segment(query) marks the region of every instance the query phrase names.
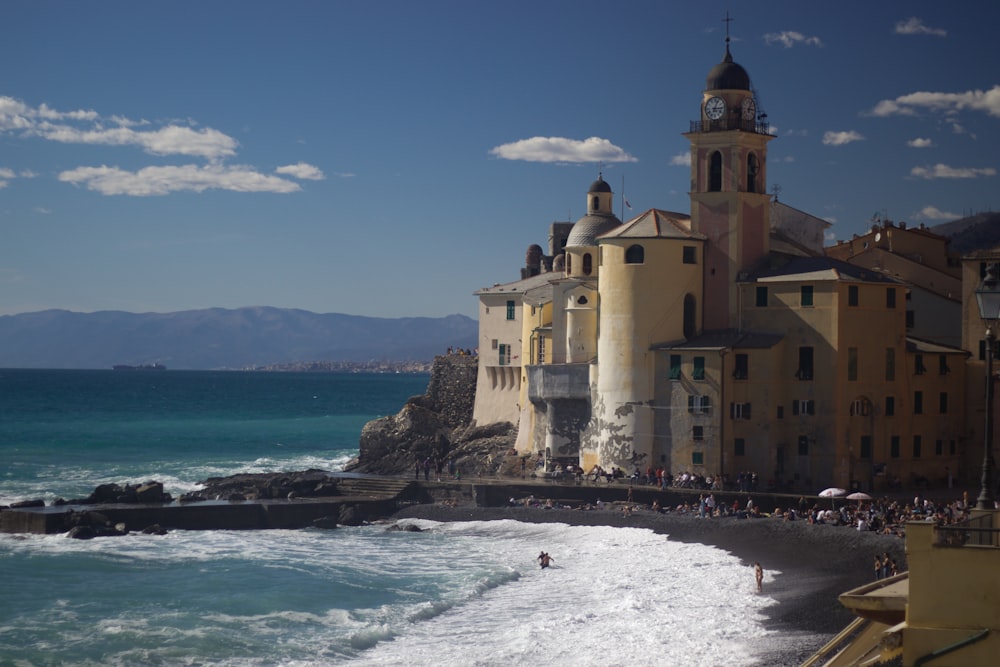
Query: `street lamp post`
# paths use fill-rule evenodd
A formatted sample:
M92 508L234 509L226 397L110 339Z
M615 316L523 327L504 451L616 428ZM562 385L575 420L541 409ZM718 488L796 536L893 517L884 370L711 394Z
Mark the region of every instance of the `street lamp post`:
M993 474L994 462L992 450L993 424L993 360L996 337L993 329L1000 317L1000 288L997 276L998 265L992 262L987 268L986 274L975 293L980 315L987 327L985 334L986 340L985 356L986 360L985 410L984 449L980 495L977 500L977 508L981 510L994 510L995 505L992 493L993 489Z

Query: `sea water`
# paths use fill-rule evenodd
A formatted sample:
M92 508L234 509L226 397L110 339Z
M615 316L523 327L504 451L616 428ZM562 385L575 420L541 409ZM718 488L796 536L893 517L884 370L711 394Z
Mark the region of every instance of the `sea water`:
M509 521L440 523L409 519L421 532L389 531L385 524L332 530L171 532L164 536L141 535L80 541L60 535L0 535L0 665L574 665L774 665L763 657L796 640L766 628L763 611L775 601L755 593L752 570L729 553L635 528L579 527ZM85 496L97 483L161 480L174 494L195 488L206 476L315 467L334 470L355 455L361 426L370 419L397 411L407 397L424 391L428 376L393 375L59 371L0 371L0 504L37 497ZM543 549L555 557L553 566L542 571L535 557Z

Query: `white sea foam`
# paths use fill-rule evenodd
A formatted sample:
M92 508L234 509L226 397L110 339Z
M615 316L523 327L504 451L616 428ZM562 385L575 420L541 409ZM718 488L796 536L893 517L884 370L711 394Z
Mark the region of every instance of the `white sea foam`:
M701 545L677 543L644 529L531 524L508 521L448 523L414 521L424 532L386 532L384 525L323 531L185 532L80 541L58 536L0 537L0 576L13 583L10 600L17 614L0 612L0 636L49 644L45 659L124 665L144 662L214 665L428 665L453 667L528 664L581 667L592 665L753 665L755 651L786 640L764 629L762 611L774 601L756 593L752 570L727 553ZM37 582L58 570L61 574L57 592L32 584L31 568L37 568ZM535 558L543 548L556 559L552 568L541 570ZM13 645L18 658L38 661L33 647ZM94 586L102 578L115 586Z

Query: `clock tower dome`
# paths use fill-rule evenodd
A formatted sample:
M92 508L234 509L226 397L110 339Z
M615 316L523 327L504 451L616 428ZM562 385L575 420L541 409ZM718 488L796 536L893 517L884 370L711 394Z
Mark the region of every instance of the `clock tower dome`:
M751 269L769 253L769 212L770 198L766 193L766 160L767 144L772 138L765 114L760 113L747 71L732 59L727 33L724 59L709 71L702 97L699 120L691 122L689 131L685 135L691 144L691 163L690 190L692 231L703 234L709 239L705 252L704 329L734 328L738 324L737 278L741 272Z

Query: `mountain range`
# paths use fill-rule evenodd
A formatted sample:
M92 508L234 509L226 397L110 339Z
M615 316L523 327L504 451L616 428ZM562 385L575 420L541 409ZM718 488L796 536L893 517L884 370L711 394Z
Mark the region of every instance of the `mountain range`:
M379 318L337 314L319 314L303 310L268 307L249 307L236 309L216 308L165 313L135 313L112 311L85 313L55 310L0 316L0 368L110 368L115 365L140 365L161 364L171 369L235 369L315 365L310 362L348 362L359 365L374 362L428 362L451 347L466 349L477 347L477 321L459 314L443 317Z
M109 368L113 366L162 364L172 369L319 368L373 368L388 363L429 362L450 348L475 349L478 341L477 321L462 315L433 318L378 318L339 314L319 314L303 310L268 307L251 307L235 309L216 308L165 313L134 313L114 311L87 313L55 310L0 316L0 368ZM1000 213L987 212L927 228L950 239L950 247L961 255L979 249L1000 247Z

